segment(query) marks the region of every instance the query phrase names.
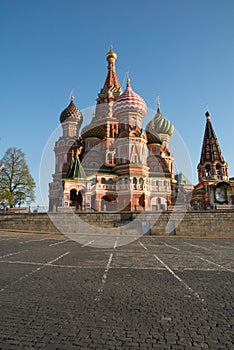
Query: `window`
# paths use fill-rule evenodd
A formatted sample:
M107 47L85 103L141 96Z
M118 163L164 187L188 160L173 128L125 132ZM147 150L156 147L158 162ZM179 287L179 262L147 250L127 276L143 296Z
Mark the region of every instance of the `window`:
M105 178L101 178L101 184L106 184L106 179Z
M92 178L94 179L91 179L91 184L92 186L96 184L96 178Z
M216 166L216 175L222 175L222 171L221 166L222 165L218 164Z
M211 171L209 163L207 166L206 164L205 171L205 176L210 176L211 175Z
M133 184L136 185L137 184L137 180L134 176L133 180Z

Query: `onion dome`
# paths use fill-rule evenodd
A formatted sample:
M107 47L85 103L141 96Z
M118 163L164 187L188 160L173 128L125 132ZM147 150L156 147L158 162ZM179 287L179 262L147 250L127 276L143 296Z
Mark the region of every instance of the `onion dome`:
M160 107L160 102L158 102L157 105L158 106L156 115L153 117L151 126L151 130L155 133L160 135L161 134L166 134L169 136L171 136L172 135L174 131L174 127L172 123L168 120L165 117L161 112ZM153 126L153 130L152 128Z
M138 113L142 115L142 117L146 114L147 110L147 106L145 101L144 101L142 97L135 93L131 88L130 84L130 80L128 77L127 82L127 86L125 91L118 97L116 99L113 106L113 114L116 118L124 112L129 112Z
M105 135L105 131L103 127L101 125L97 125L94 123L92 123L86 126L82 129L81 134L82 138L85 139L89 137L95 137L100 139L104 139Z
M162 144L162 141L159 135L158 134L157 132L156 134L154 123L154 119L152 119L146 126L146 132L148 143L149 144L153 143Z
M112 45L110 45L110 49L108 53L106 55L106 59L108 62L110 58L113 58L115 61L117 59L117 55L113 50Z
M82 114L76 106L75 107L74 100L74 96L71 96L71 100L70 103L64 110L61 114L60 117L60 122L62 123L66 121L74 121L80 124L82 124L83 120L83 116Z

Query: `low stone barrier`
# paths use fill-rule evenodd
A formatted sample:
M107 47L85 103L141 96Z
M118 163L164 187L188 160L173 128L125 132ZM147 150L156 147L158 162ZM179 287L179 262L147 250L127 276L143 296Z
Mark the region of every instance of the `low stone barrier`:
M80 221L89 223L93 234L95 231L95 227L99 227L111 228L122 225L124 231L124 224L135 221L139 224L149 222L150 232L148 231L151 235L164 236L175 235L181 237L187 236L190 237L218 237L234 238L234 210L223 210L221 211L167 212L158 213L156 212L125 212L117 213L79 212L74 215L78 215L77 222L77 229L76 233L79 233L80 225ZM14 213L10 214L0 214L0 229L5 230L47 233L60 233L59 229L55 226L53 222L61 222L64 230L71 233L75 225L71 225L71 220L77 220L69 213L50 213L50 216L46 213Z

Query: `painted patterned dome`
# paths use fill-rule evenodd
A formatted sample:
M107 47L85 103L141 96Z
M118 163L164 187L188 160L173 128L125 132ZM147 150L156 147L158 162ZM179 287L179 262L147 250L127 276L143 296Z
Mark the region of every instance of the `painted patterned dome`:
M149 144L154 143L161 144L162 142L162 141L159 135L156 133L154 125L154 119L152 119L146 126L146 132L148 143Z
M166 134L170 136L172 135L174 131L174 127L172 123L168 120L165 117L161 112L160 108L160 104L158 101L158 107L156 115L155 115L151 121L147 124L146 129L147 130L153 134Z
M60 122L62 123L68 120L71 121L75 121L79 123L80 124L82 124L83 120L83 116L82 114L76 106L75 107L74 100L74 96L72 96L71 99L70 103L64 110L61 114L60 117Z
M95 137L100 139L104 139L105 135L105 131L103 127L100 125L95 125L95 123L91 123L83 128L81 132L81 135L83 139L90 137Z
M147 106L145 102L142 97L141 97L132 90L130 84L130 79L128 79L127 82L127 86L125 91L118 97L117 97L113 106L113 114L116 118L117 117L123 112L133 112L138 113L142 115L142 117L146 114L147 110Z

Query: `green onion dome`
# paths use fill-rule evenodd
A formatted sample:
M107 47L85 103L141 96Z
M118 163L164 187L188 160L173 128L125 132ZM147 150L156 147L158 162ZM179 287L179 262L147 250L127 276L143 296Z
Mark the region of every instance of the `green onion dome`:
M95 137L100 139L104 139L105 135L105 131L103 127L101 125L97 125L94 123L90 123L90 124L84 127L81 132L81 136L84 140L85 139L89 137Z
M154 125L154 119L152 119L146 126L146 132L148 143L149 144L154 143L161 144L162 142L160 136L156 133Z
M161 112L160 107L160 102L158 102L158 106L157 111L155 115L152 120L151 129L154 133L159 134L166 134L169 136L171 136L172 135L174 131L174 127L172 123L168 120L165 117ZM152 129L153 127L153 130Z

